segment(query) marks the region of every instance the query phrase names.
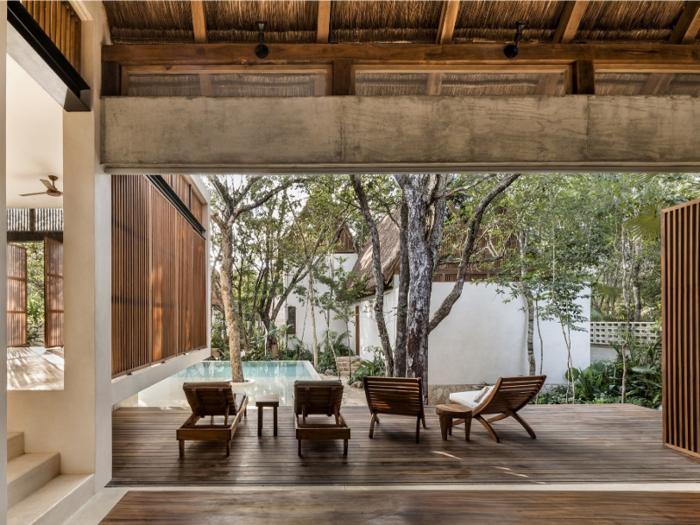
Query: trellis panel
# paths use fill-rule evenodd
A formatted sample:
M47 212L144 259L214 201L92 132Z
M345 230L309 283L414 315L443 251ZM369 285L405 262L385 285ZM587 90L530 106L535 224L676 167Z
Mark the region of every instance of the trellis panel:
M63 243L50 238L44 238L44 288L45 314L44 339L46 348L64 347L64 283L63 260Z
M209 306L206 301L207 295L207 271L208 259L206 251L206 240L193 231L193 290L192 345L194 349L206 347L208 342L207 331L207 313Z
M152 358L154 362L175 356L178 352L177 334L178 318L177 274L177 254L175 250L178 240L178 213L172 205L159 191L152 189L151 194L151 247L152 323Z
M152 187L146 178L141 176L118 176L112 178L112 375L117 376L150 365L152 361L150 337L150 251L149 198Z
M700 199L662 211L662 299L663 395L663 437L665 446L700 457L700 388L698 384L700 377L700 336L698 332L700 321Z
M178 271L177 281L178 293L178 353L184 353L193 349L192 334L193 304L192 305L193 289L193 247L194 231L182 215L178 215L178 241L177 245Z
M27 345L27 253L26 248L12 244L7 244L7 347Z

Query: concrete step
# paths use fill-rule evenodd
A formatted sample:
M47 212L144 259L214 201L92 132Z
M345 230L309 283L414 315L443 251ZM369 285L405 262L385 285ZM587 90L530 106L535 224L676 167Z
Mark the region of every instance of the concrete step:
M60 463L60 453L34 453L24 454L9 461L7 467L7 486L8 508L18 503L59 475Z
M24 434L21 432L7 432L7 460L9 461L20 456L24 454Z
M92 495L94 491L94 479L92 475L69 475L63 474L53 479L33 493L9 509L8 514L8 525L58 525L63 523L81 507Z

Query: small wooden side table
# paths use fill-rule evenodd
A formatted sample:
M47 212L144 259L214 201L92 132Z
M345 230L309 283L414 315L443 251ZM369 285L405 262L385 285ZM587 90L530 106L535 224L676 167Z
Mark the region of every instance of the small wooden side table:
M271 394L267 395L262 395L257 397L256 402L256 406L258 410L258 437L261 437L263 426L263 410L265 407L269 407L273 408L274 434L275 438L277 435L277 428L279 400L279 396L275 394Z
M465 423L465 435L466 441L470 441L470 432L472 417L472 411L470 408L460 404L445 404L436 406L436 412L439 417L442 439L446 441L448 434L452 436L452 425Z

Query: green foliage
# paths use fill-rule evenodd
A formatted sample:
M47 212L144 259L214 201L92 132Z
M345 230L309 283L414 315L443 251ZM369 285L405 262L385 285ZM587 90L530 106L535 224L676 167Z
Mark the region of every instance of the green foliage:
M631 340L627 360L627 387L626 401L632 404L652 408L658 408L662 401L662 385L660 341L650 343ZM585 369L574 369L573 376L576 387L576 402L585 404L606 403L621 403L623 365L621 351L621 347L617 345L618 358L613 361L598 361ZM562 404L566 402L566 387L560 386L540 395L538 400L539 404Z
M16 243L27 249L27 318L28 344L31 346L38 346L43 345L43 339L42 335L45 320L44 309L44 246L42 242Z
M349 377L348 384L352 384L358 381L362 382L364 377L369 376L386 376L386 365L383 354L382 348L374 346L366 348L373 353L373 358L371 361L367 360L363 360L356 370L352 378Z
M304 360L313 361L313 356L311 350L299 339L292 337L286 346L280 348L279 356L274 356L266 354L264 344L259 344L247 353L242 359L244 361L293 361Z
M350 349L346 343L346 334L333 331L325 331L319 349L319 355L318 368L319 372L323 373L327 370L332 370L334 375L338 373L335 358L352 355Z

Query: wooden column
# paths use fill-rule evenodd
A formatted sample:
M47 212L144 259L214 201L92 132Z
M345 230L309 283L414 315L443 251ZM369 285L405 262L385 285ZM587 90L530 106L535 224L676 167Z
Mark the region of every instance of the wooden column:
M566 92L569 94L595 95L595 71L593 61L589 60L576 60L569 69L566 80Z
M699 436L700 432L700 343L700 199L662 211L662 257L661 266L662 288L662 341L663 363L663 441L665 446L700 458Z

